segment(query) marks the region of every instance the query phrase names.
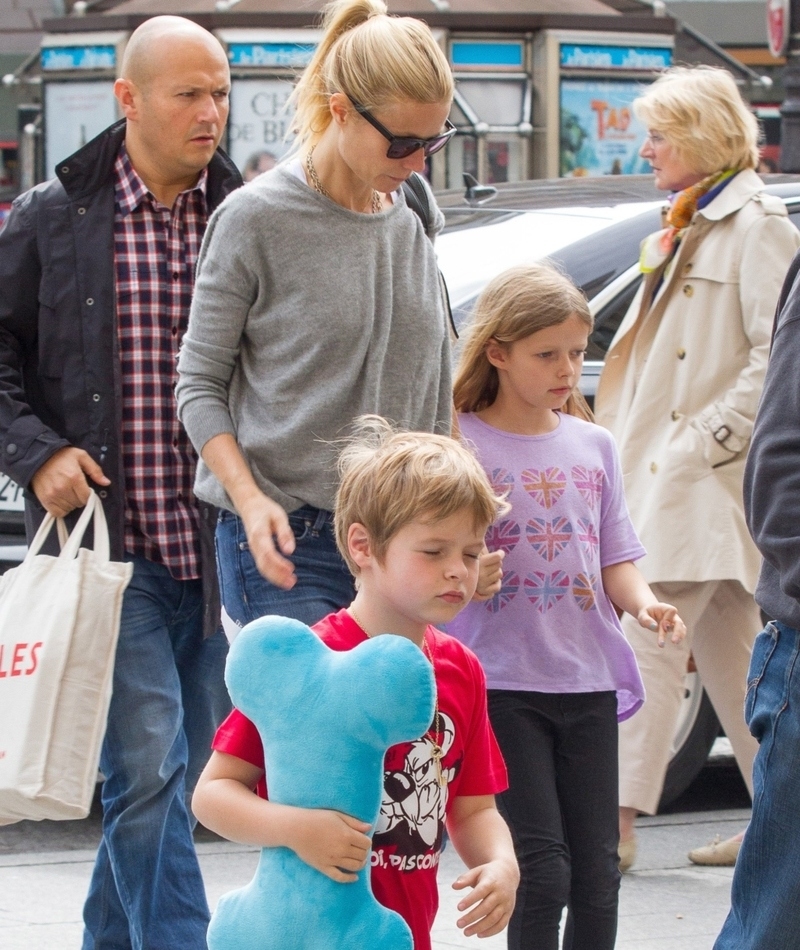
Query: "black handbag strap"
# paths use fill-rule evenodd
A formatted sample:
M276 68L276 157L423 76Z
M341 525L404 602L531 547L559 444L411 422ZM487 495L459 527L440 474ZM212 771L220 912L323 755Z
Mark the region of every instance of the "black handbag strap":
M429 237L433 224L433 216L430 201L430 191L419 173L414 172L403 182L402 187L407 205L415 212L422 222L424 230ZM443 304L445 308L453 339L458 341L458 334L453 315L448 291L444 277L439 269L439 278L441 287Z
M407 205L419 216L426 233L429 233L433 223L427 189L419 174L413 171L409 178L404 181L402 186Z

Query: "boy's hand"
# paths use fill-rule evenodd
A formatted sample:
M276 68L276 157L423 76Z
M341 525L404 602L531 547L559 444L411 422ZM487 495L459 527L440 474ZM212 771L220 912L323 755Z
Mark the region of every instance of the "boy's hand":
M476 935L483 938L497 934L505 928L513 911L519 878L519 872L517 866L506 861L496 860L483 865L478 866L462 874L452 885L455 890L471 887L474 889L457 904L459 911L470 911L457 920L457 926L464 930L464 936Z
M675 607L665 603L656 602L645 607L640 610L637 619L642 627L658 633L658 647L664 647L667 635L671 634L671 643L678 644L683 640L686 634L686 628Z
M350 883L357 880L357 872L365 867L371 845L371 839L364 833L370 829L370 825L355 818L332 810L316 809L302 809L292 840L291 847L304 862L337 882Z
M501 550L493 552L486 552L481 555L479 561L479 577L475 593L472 599L476 601L487 601L500 591L502 584L502 564L506 553Z

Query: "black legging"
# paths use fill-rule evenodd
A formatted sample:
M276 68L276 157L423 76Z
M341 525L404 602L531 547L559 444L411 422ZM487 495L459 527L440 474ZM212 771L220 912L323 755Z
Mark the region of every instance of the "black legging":
M516 905L508 930L508 950L558 950L559 925L564 906L569 907L563 950L612 950L616 937L620 874L618 868L618 782L616 693L608 692L568 694L489 690L489 715L509 771L510 789L499 796L499 806L511 829L521 873Z

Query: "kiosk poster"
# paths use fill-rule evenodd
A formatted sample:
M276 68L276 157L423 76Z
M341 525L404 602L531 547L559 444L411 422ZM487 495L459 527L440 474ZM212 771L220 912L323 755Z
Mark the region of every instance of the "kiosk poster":
M560 82L560 173L562 177L601 176L615 174L643 174L651 172L649 163L637 155L646 135L646 128L633 116L632 101L643 92L643 84L635 81L595 79L565 79Z
M228 132L228 151L232 159L242 173L246 181L275 166L292 145L285 138L291 117L285 106L294 86L290 81L276 78L261 79L234 79L231 92L231 111Z
M45 171L47 179L54 177L56 163L71 155L118 119L112 81L89 81L83 82L67 81L62 82L46 82L44 91L45 123Z

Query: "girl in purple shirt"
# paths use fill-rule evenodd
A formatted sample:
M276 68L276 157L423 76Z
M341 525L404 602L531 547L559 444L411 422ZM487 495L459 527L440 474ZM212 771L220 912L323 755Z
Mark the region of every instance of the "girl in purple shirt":
M486 669L491 721L508 766L510 787L499 799L515 841L522 876L508 936L509 950L557 950L562 909L568 907L564 950L611 950L615 944L619 882L617 721L631 716L643 702L644 691L634 655L621 630L615 607L631 614L663 644L668 636L679 643L686 630L674 607L657 601L633 562L645 553L629 521L616 449L609 433L595 425L577 386L593 321L584 296L562 275L546 264L513 268L494 279L480 297L462 353L454 390L462 436L472 443L497 492L505 492L513 510L488 530L486 544L503 562L502 588L491 599L468 606L447 630L475 651Z

